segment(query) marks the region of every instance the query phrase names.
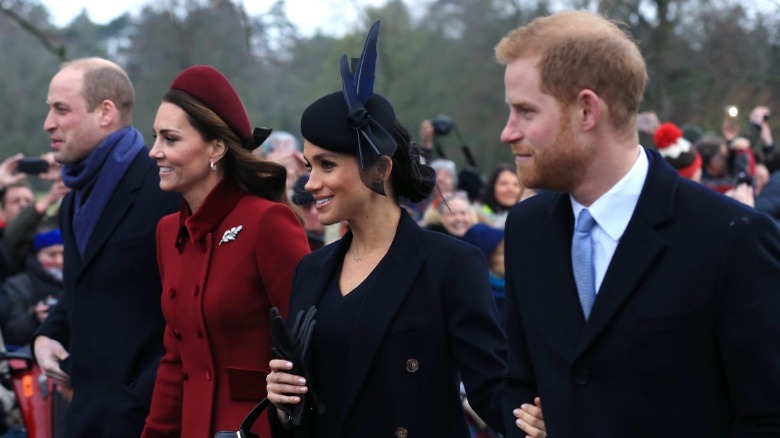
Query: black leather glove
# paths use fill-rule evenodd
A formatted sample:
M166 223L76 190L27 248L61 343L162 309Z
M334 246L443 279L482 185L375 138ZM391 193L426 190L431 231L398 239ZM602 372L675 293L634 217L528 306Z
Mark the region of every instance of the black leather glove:
M291 331L288 331L287 326L277 307L272 307L270 311L270 321L273 346L272 351L275 358L282 359L292 362L293 366L289 373L305 377L308 391L301 399L301 403L281 407L294 425L301 425L304 421L306 413L313 408L319 415L325 411L325 406L318 398L313 389L311 362L309 357L311 339L315 322L316 308L313 306L304 313L301 309L297 314Z

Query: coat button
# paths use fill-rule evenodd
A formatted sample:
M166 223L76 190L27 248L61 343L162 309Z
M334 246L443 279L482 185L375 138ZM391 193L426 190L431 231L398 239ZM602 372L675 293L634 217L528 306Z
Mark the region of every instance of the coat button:
M197 285L193 288L192 294L196 297L199 295L199 286Z
M576 370L575 375L575 381L577 384L584 385L588 383L589 379L589 374L588 370L583 368L580 368Z
M188 381L189 377L188 372L184 371L182 374L182 377L184 381Z
M199 327L197 330L197 336L199 339L203 339L204 335L201 329Z
M400 427L396 429L394 434L395 438L408 438L409 436L408 430L402 427Z
M408 359L406 362L406 371L410 373L414 373L418 371L419 369L419 361L416 359Z
M206 380L210 381L212 380L212 376L211 372L207 370L205 374Z
M181 340L181 336L180 332L176 329L173 329L173 332L174 336L177 340Z
M175 298L176 294L176 290L172 287L168 289L168 293L170 298L172 299Z

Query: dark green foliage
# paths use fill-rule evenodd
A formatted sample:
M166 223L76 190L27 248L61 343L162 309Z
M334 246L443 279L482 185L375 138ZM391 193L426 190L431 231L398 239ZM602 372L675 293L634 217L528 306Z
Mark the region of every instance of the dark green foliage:
M780 66L780 52L775 31L778 19L774 10L755 11L734 0L573 0L566 2L511 0L430 0L423 2L388 0L383 6L366 8L347 34L337 37L322 35L303 37L285 14L285 0L277 0L266 15L249 16L236 0L163 0L151 3L137 16L123 15L107 25L95 24L84 14L62 29L55 29L38 0L0 0L0 157L20 150L32 155L48 150L48 136L42 131L48 83L63 55L69 59L84 56L107 56L124 66L137 88L135 124L151 142L152 123L163 93L177 73L193 64L211 64L225 72L239 92L254 124L297 133L300 115L311 100L341 88L337 62L342 53L358 56L368 27L375 19L382 19L376 91L391 99L401 120L416 134L420 121L442 113L450 116L476 157L481 172L486 175L496 162L511 160L509 150L498 140L507 112L503 94L503 67L493 62L493 47L508 30L550 12L553 6L584 7L604 13L627 24L646 57L651 79L642 109L655 109L662 121L698 124L711 131L719 131L724 104L738 104L745 115L757 103L772 106L780 87L776 72ZM458 138L452 134L439 139L448 157L465 165Z

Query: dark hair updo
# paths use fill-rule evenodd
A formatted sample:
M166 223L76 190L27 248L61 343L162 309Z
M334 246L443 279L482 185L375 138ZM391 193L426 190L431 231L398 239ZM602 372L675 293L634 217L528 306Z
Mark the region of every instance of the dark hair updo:
M432 193L436 183L436 174L435 170L421 161L420 149L412 139L410 134L406 127L397 120L395 120L392 133L398 146L392 158L393 166L391 177L393 191L396 197L403 197L413 202L419 202L429 197Z

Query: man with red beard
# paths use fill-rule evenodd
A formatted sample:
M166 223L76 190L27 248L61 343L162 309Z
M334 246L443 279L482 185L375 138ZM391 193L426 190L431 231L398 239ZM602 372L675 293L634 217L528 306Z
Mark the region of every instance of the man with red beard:
M679 176L658 153L638 146L636 115L647 80L646 66L637 46L616 24L594 13L569 11L538 19L509 33L496 47L497 60L506 65L505 84L509 117L501 136L513 151L522 185L546 191L514 207L507 220L505 238L508 353L508 378L503 400L508 436L600 437L675 436L729 437L776 436L780 435L780 305L780 234L768 217Z

